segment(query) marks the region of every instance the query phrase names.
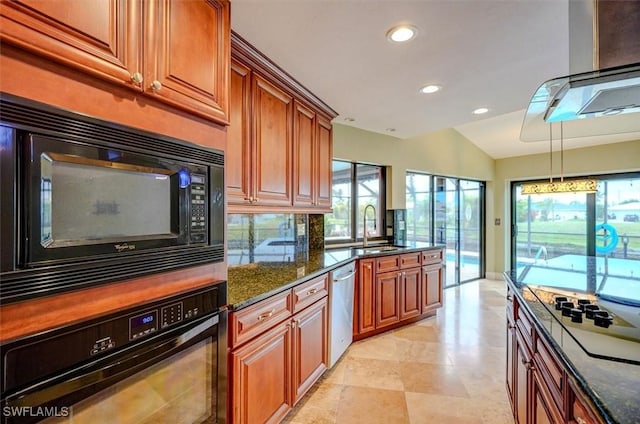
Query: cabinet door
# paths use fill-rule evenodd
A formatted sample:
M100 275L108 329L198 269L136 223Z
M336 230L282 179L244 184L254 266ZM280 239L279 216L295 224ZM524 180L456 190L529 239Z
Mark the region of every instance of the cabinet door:
M376 325L376 329L396 323L400 320L399 301L400 272L394 271L376 275Z
M145 92L153 95L170 104L224 124L228 123L228 96L230 49L230 15L229 2L225 0L194 1L190 0L159 0L144 2L146 22L144 46L145 56Z
M230 123L227 129L227 143L225 153L225 164L227 192L229 203L248 203L251 195L250 191L251 169L250 128L250 105L251 73L249 68L236 62L232 62L231 67L230 99L229 116Z
M400 319L402 320L417 316L421 314L421 277L422 271L420 267L403 270L400 282Z
M290 320L286 320L255 340L232 352L231 359L233 368L232 373L233 408L232 417L234 423L255 423L280 422L292 407L291 390L290 386L291 376L291 335Z
M254 74L253 79L253 128L254 168L255 202L264 205L288 206L292 205L292 134L292 117L293 101L292 97L262 78Z
M139 2L123 0L104 0L88 2L28 0L2 1L0 5L0 38L3 43L11 43L36 54L119 84L125 84L135 87L131 77L134 72L141 72L141 50L139 46L141 35L141 20L139 14Z
M317 117L317 134L316 138L317 144L317 158L315 162L317 166L316 175L316 182L317 186L315 190L316 198L316 206L329 211L332 205L332 161L333 157L332 142L332 125L329 119L323 117L319 114Z
M316 133L315 129L316 125L316 114L310 109L296 101L294 104L294 157L293 161L294 165L294 204L297 206L314 206L315 202L314 197L314 176L316 173L317 164L315 160Z
M529 399L531 395L530 384L530 375L531 357L526 345L520 334L516 329L515 362L515 369L514 402L514 406L516 410L515 416L518 424L528 424L528 409Z
M357 327L354 331L355 335L362 334L375 329L375 298L374 259L363 259L358 261L358 275L356 295L356 299L355 303L357 312Z
M437 308L442 305L443 288L442 283L442 266L438 264L436 265L430 265L422 267L422 283L423 287L422 294L422 314Z
M508 395L512 409L512 413L515 412L514 392L515 386L514 388L515 379L514 375L515 371L516 352L515 351L516 338L515 331L515 325L512 318L508 314L507 318L506 335L506 386Z
M327 296L293 317L293 368L292 372L293 382L293 399L295 405L324 372L327 368L328 363L327 350L328 329Z
M534 368L531 373L532 379L532 401L533 403L531 409L532 416L531 423L536 424L554 424L564 422L563 418L546 386L545 382L540 373Z

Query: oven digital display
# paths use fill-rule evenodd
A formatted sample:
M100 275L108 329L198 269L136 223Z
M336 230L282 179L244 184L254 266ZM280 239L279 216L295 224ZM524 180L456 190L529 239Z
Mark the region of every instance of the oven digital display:
M158 327L157 310L153 310L130 318L130 339L133 340L153 332L157 331Z

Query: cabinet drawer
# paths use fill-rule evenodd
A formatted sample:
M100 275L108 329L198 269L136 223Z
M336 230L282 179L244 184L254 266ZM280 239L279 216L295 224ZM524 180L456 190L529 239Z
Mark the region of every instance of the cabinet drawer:
M258 303L231 314L232 334L232 349L243 343L267 330L276 324L292 315L291 294L291 290L286 291L273 296Z
M293 288L293 312L296 313L317 301L323 297L328 295L328 273L299 285Z
M441 263L442 261L443 250L430 250L428 251L423 251L422 254L422 265Z
M523 335L526 342L530 350L532 350L533 346L534 327L533 326L532 321L528 314L520 304L516 302L515 306L515 310L516 324Z
M401 269L416 267L419 267L421 264L422 252L415 252L413 253L409 253L400 255L399 258L400 263L399 264Z
M381 272L395 271L399 269L400 263L400 257L397 255L390 255L388 256L383 256L375 258L375 266L376 272Z

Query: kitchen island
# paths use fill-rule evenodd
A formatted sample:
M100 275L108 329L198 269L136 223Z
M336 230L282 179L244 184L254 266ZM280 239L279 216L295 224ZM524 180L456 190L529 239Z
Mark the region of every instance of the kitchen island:
M640 417L640 294L640 274L637 261L612 258L566 255L543 262L527 264L505 274L509 291L507 309L507 385L516 422L573 422L640 423Z

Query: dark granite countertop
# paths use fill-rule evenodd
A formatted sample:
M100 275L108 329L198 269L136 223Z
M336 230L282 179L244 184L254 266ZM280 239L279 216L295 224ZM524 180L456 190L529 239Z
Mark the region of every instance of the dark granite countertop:
M261 262L230 266L228 270L228 306L231 311L243 308L338 267L360 257L400 254L418 250L442 249L442 246L429 243L417 242L412 242L393 250L382 251L376 250L372 245L369 252L348 247L331 249L314 250L298 256L304 256L292 262Z
M640 391L640 308L636 303L640 281L633 271L638 269L638 261L566 255L555 261L527 265L505 273L508 283L514 290L519 299L535 318L538 330L555 350L580 387L591 400L605 421L609 423L640 423L640 403L637 398ZM609 328L596 327L593 321L585 318L582 323L575 323L555 309L555 296L564 296L570 299L588 299L614 316L613 324Z

